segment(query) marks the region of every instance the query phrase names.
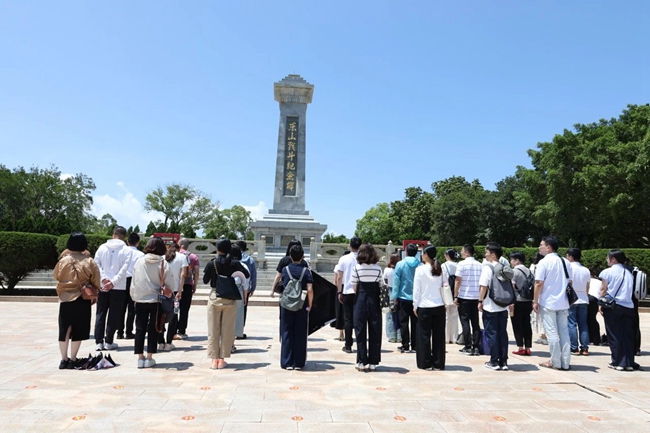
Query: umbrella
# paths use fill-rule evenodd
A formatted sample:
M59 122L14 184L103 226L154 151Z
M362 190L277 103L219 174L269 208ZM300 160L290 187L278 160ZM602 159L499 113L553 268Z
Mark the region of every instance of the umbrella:
M314 296L312 306L309 315L309 335L332 322L336 319L336 315L337 289L335 285L312 270L313 284L312 288Z

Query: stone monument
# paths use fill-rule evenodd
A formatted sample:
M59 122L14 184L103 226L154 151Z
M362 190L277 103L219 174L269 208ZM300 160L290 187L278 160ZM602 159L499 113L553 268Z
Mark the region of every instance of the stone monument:
M318 242L328 226L317 222L305 209L306 114L307 104L311 103L314 87L298 75L291 74L279 82L274 83L274 97L280 106L280 115L273 208L263 218L250 224L257 241L265 236L268 249L284 249L292 239L299 239L306 248L313 236Z

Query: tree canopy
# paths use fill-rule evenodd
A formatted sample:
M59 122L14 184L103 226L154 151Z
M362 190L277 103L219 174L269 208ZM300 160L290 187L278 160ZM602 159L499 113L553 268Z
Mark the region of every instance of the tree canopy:
M164 218L156 223L156 230L163 232L185 232L203 229L218 210L219 202L215 203L206 195L197 189L188 185L173 183L163 187L159 186L148 193L145 199L144 210L161 212Z

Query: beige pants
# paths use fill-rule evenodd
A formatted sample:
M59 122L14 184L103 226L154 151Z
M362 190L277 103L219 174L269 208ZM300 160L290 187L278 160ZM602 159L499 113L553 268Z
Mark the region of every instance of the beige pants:
M226 358L230 357L235 338L234 331L237 311L236 308L236 301L227 299L215 298L211 297L208 302L208 349L207 354L209 358L213 359Z

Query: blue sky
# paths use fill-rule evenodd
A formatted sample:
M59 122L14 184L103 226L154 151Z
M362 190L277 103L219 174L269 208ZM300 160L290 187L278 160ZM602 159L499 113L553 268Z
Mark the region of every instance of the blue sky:
M432 1L241 1L57 2L0 0L0 162L9 167L56 164L64 174L83 172L96 181L95 213L112 213L122 225L146 224L150 217L141 209L147 191L170 182L189 182L226 206L249 205L256 215L272 204L279 111L273 96L273 83L294 72L316 86L313 101L307 112L307 210L333 232L351 235L359 218L376 203L401 199L405 188L413 185L429 189L432 182L456 175L479 179L486 189L530 161L525 151L575 125L618 116L627 104L650 103L649 0L608 1L526 1L515 0L450 2Z

